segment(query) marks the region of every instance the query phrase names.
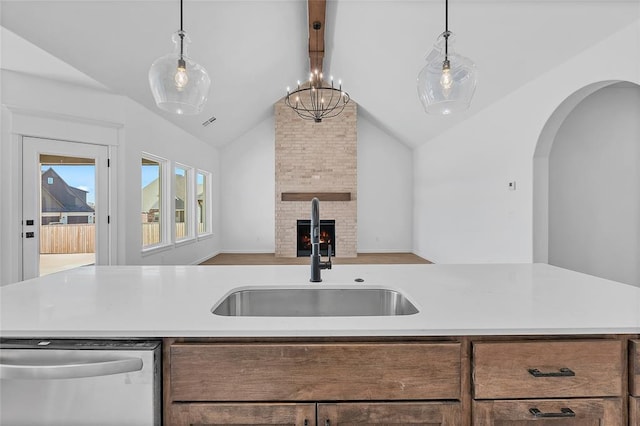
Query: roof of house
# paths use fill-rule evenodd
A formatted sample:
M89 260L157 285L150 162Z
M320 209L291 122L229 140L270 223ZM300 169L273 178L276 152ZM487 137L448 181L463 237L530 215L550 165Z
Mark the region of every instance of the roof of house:
M87 191L77 188L69 186L59 174L51 167L42 173L42 212L94 212L94 208L87 204L86 199Z

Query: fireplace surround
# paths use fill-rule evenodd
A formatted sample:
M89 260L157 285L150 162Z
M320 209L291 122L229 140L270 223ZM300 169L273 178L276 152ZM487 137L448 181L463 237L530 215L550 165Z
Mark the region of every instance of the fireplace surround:
M320 199L320 220L335 219L335 237L331 248L337 247L337 257L357 257L357 104L351 100L341 115L318 123L308 120L302 120L281 99L275 106L275 256L280 257L297 257L297 221L301 218L310 218L311 198L316 197ZM321 254L326 257L326 248Z

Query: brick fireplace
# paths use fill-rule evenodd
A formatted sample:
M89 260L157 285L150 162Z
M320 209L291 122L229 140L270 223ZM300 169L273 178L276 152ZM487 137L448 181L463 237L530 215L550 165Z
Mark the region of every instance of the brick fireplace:
M347 105L341 115L318 123L302 119L281 100L275 106L275 255L281 257L297 257L297 220L310 220L311 198L316 195L320 200L320 220L335 220L335 244L338 248L336 257L355 257L357 253L357 104L352 100Z

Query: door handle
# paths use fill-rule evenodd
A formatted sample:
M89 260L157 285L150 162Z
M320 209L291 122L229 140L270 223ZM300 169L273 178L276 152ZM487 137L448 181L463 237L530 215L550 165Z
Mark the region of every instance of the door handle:
M74 378L95 377L133 372L142 370L143 362L141 358L128 358L126 359L99 361L87 363L80 363L49 365L32 365L20 364L0 363L0 379L29 380L76 379Z

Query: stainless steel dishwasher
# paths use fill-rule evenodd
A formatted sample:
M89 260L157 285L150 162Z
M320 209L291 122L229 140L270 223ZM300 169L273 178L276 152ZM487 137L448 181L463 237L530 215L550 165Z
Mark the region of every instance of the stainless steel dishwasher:
M156 426L161 424L161 343L157 341L79 340L25 340L1 339L0 344L0 424L13 426L28 425L81 425Z

